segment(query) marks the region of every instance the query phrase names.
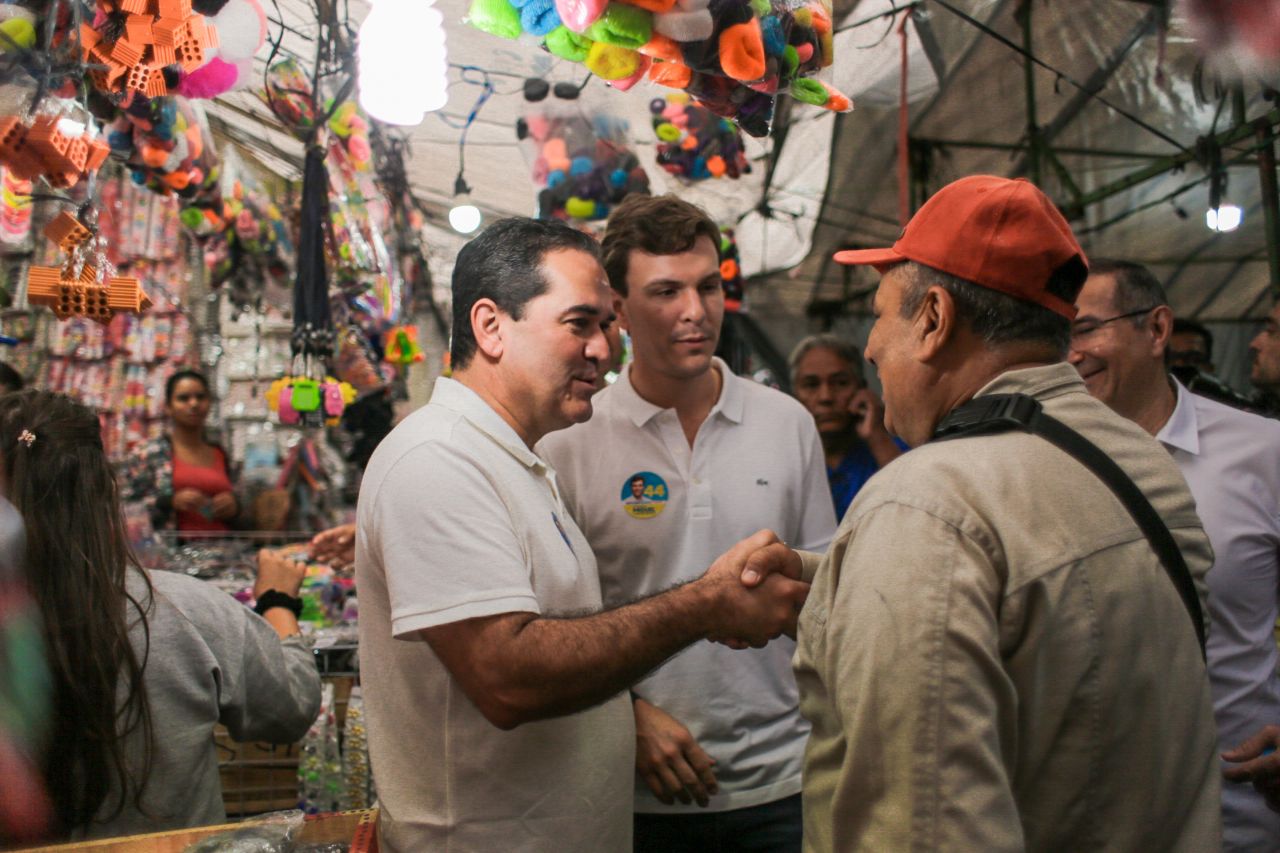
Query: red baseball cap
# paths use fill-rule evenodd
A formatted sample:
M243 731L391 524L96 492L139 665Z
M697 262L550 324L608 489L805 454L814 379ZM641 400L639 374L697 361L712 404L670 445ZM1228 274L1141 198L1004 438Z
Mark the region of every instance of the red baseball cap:
M1070 320L1078 314L1075 306L1048 292L1047 284L1060 271L1078 280L1076 291L1088 276L1087 259L1068 224L1051 199L1027 180L980 175L960 179L939 190L915 213L892 248L842 251L833 255L837 263L872 266L881 271L895 263L911 260L1022 300L1038 304Z

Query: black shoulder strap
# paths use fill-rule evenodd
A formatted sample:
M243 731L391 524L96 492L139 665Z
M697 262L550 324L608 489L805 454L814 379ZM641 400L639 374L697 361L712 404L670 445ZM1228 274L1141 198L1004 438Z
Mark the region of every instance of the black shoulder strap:
M1046 414L1038 401L1024 394L1001 394L978 397L960 406L943 419L934 433L933 440L947 440L975 435L992 434L1017 429L1041 436L1082 463L1104 482L1124 505L1148 540L1178 592L1191 619L1203 654L1206 646L1205 627L1199 597L1192 577L1180 550L1168 528L1142 492L1117 464L1090 441L1060 421Z

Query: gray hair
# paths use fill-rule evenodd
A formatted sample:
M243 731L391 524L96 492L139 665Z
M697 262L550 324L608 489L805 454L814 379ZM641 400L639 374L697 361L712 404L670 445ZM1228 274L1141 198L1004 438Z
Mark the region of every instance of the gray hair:
M1168 304L1167 294L1158 279L1144 266L1134 262L1104 258L1091 260L1090 267L1090 275L1112 275L1116 283L1115 308L1119 313L1129 313ZM1145 322L1146 316L1132 318L1137 326Z
M993 347L1015 342L1043 343L1064 357L1070 342L1070 321L1049 309L913 261L906 261L899 265L908 277L901 301L901 316L910 318L917 312L930 286L938 285L950 294L956 305L957 318L988 345ZM1047 289L1072 304L1078 295L1078 286L1069 293L1057 292L1053 281Z
M831 350L837 357L849 364L859 384L865 385L865 380L862 356L857 347L834 334L823 333L809 336L800 341L793 349L788 359L788 363L792 384L795 384L799 363L811 351L817 349Z

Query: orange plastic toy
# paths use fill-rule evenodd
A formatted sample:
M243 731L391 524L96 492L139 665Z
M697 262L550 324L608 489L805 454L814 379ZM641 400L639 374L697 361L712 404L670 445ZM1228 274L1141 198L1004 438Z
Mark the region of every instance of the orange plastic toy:
M9 168L18 179L29 180L42 175L53 187L64 188L73 186L83 177L98 170L109 156L110 148L104 139L90 137L87 132L72 138L58 128L59 117L50 115L38 115L28 127L18 116L0 116L0 163Z
M105 325L119 312L139 313L150 307L151 301L142 289L138 280L131 277L111 276L99 284L95 267L85 263L79 277L74 277L66 270L53 267L33 266L28 270L27 299L30 304L48 306L60 320L74 316L82 316Z
M188 73L204 64L207 51L219 45L216 29L201 15L192 11L190 0L100 0L99 4L107 12L127 12L123 32L117 40L108 43L101 33L85 22L80 29L80 45L85 63L98 66L90 72L94 85L104 92L137 92L151 98L169 94L162 72L163 67L177 63Z

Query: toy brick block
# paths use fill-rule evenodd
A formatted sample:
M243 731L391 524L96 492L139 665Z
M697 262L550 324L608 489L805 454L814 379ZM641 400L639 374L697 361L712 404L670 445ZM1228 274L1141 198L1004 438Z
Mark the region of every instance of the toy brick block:
M164 67L178 63L176 49L171 45L152 44L151 49L151 65L154 67Z
M112 59L126 66L136 66L141 60L145 49L145 45L136 44L126 37L115 42L110 55Z
M85 172L94 172L102 167L110 153L110 146L103 138L97 138L90 140L86 138L88 151L86 159Z
M74 186L79 182L81 175L79 171L54 172L45 174L45 178L52 187L59 189L66 189Z
M27 127L18 116L7 115L0 117L0 157L22 150L27 132Z
M56 152L60 155L65 153L70 141L71 140L57 128L58 117L45 114L36 117L31 126L26 136L26 146L38 148L46 147Z
M201 66L205 59L204 50L200 42L189 38L177 47L178 60L185 71L190 72Z
M158 0L157 8L159 17L164 18L178 19L184 21L192 15L192 8L190 0Z
M50 241L58 244L60 249L65 253L69 253L84 242L91 236L91 232L70 213L63 211L44 228L43 233Z
M0 160L10 171L14 177L23 180L32 180L44 174L45 170L44 164L36 154L23 146L18 151L7 154L0 154Z
M83 21L80 26L79 31L81 48L83 52L89 51L101 41L101 34L88 23Z
M77 172L84 172L87 159L88 149L87 143L83 137L72 137L67 149L66 156Z
M149 74L143 93L150 98L154 98L167 95L169 90L165 81L163 72L158 68L151 68Z
M150 300L142 289L138 279L131 277L121 277L117 276L108 278L105 286L106 298L106 303L111 310L138 313L146 309L144 303L149 304Z
M107 288L100 286L86 286L83 290L83 315L89 319L104 325L110 322L115 313L110 306Z
M124 82L124 89L144 93L150 77L151 71L149 67L142 65L135 65L129 69Z
M30 304L51 306L58 301L61 287L61 271L57 268L32 265L28 268L27 289L27 299Z
M122 0L119 9L122 11L132 14L144 15L150 13L148 0Z
M206 49L212 49L220 46L220 41L217 28L214 24L205 21L205 34L204 45Z
M185 40L187 31L185 19L162 17L153 22L152 31L155 45L173 48Z
M129 14L125 26L126 37L129 42L138 46L152 44L154 40L152 29L153 18L149 15L135 14Z

